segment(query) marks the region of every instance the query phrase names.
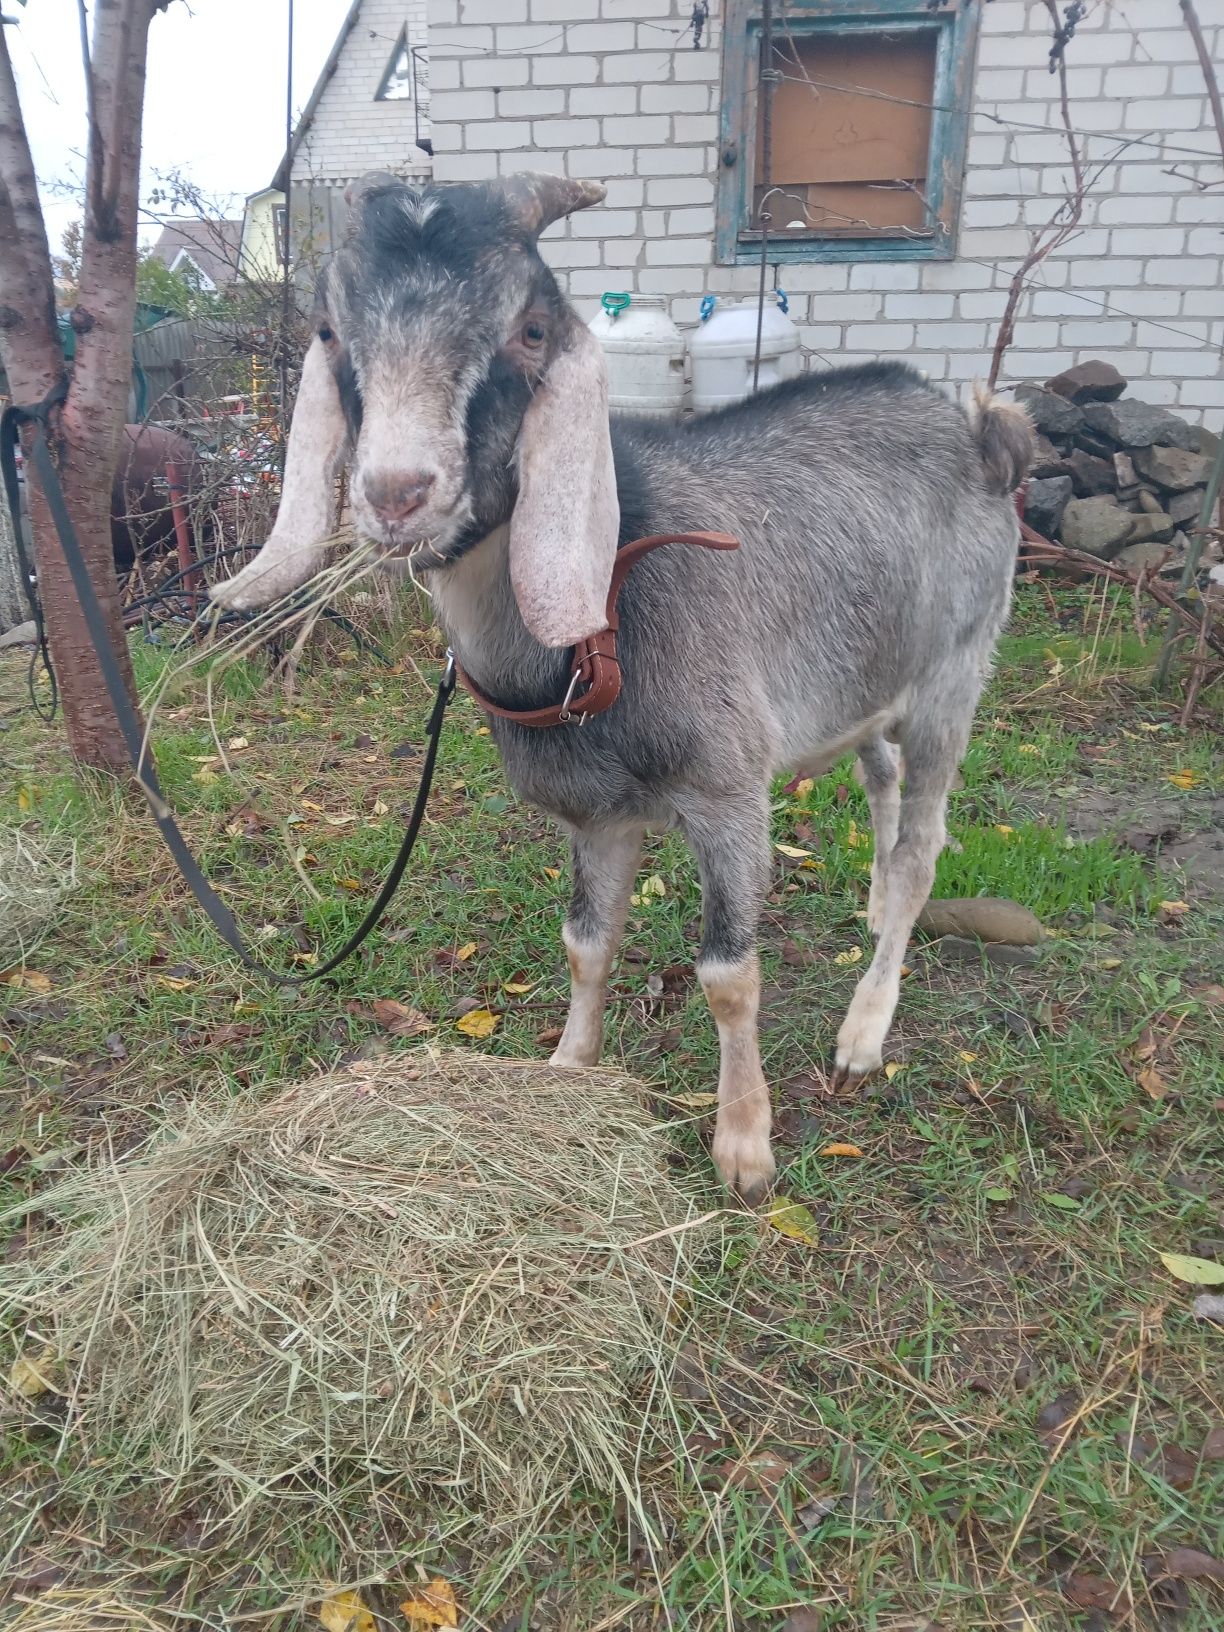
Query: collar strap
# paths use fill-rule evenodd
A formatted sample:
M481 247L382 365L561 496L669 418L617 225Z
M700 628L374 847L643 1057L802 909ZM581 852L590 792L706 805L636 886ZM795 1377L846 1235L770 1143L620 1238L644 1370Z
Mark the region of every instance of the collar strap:
M613 569L606 609L606 626L572 647L571 676L566 694L560 703L532 710L511 710L496 704L474 684L461 666L456 663L456 677L481 709L488 713L528 728L545 728L564 723L584 723L588 716L606 711L617 701L621 688L621 673L616 648L616 636L619 625L617 598L631 567L644 555L661 546L678 543L715 550L737 550L741 542L729 534L703 531L652 535L632 541L618 550Z

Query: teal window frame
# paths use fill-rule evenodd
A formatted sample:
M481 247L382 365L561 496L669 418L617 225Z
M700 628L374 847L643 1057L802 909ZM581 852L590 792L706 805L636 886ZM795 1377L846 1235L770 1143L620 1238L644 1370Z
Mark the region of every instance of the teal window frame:
M930 8L917 0L787 0L783 24L793 37L921 30L937 33L935 77L926 195L932 229L929 236L769 238L769 263L924 260L947 260L955 257L973 93L973 77L982 0L944 0ZM760 53L761 0L726 0L716 217L715 256L719 265L749 264L760 260L759 236L746 227L755 171L756 99L753 90Z

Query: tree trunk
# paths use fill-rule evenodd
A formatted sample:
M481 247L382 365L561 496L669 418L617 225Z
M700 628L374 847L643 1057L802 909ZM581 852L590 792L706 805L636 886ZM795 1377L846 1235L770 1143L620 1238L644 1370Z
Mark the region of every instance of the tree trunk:
M7 503L0 492L0 635L29 620L31 613L24 589Z
M130 695L135 695L111 547L110 495L130 379L135 295L137 200L145 62L149 21L165 0L111 0L95 10L92 62L87 70L89 125L82 269L73 321L78 340L68 399L54 415L49 439L74 527ZM61 378L65 368L55 323L51 260L4 30L0 27L0 345L16 402L39 402ZM26 468L40 592L72 753L82 763L124 774L128 758L58 540L29 462Z

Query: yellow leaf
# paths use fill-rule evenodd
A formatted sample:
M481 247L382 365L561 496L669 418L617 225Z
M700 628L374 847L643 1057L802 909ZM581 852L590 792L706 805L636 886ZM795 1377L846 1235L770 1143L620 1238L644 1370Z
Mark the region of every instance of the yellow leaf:
M1156 1101L1164 1100L1168 1091L1165 1081L1155 1066L1147 1064L1137 1074L1137 1082L1151 1098Z
M500 1017L487 1009L477 1009L469 1012L458 1019L456 1023L457 1029L466 1035L476 1039L488 1038L496 1029L500 1021Z
M848 829L847 838L847 843L850 848L857 848L866 842L866 837L859 832L855 821L851 819Z
M1154 723L1142 721L1137 721L1138 729L1152 734L1167 729L1167 724L1161 723Z
M826 866L824 862L809 857L800 862L800 869L817 870L825 870Z
M822 1148L819 1153L821 1156L844 1157L863 1157L863 1151L856 1144L841 1142L834 1142Z
M666 894L666 885L662 877L656 874L646 878L641 885L641 894L644 898L649 897L663 898Z
M1123 959L1115 957L1109 957L1098 960L1098 967L1103 970L1112 970L1121 967Z
M996 832L1004 836L1011 835L1014 831L1013 827L1007 824L999 823L994 824Z
M232 751L239 751L249 747L249 740L244 736L239 735L228 740L227 744L227 748Z
M835 956L833 962L838 965L845 966L857 964L862 958L863 954L861 947L855 947Z
M718 1102L718 1094L709 1092L695 1092L675 1094L668 1097L668 1102L692 1109L702 1109L716 1106Z
M456 1628L458 1624L458 1605L452 1588L444 1579L436 1578L417 1590L417 1595L401 1603L400 1608L412 1632L423 1632L435 1628Z
M533 985L520 982L505 982L503 985L503 990L512 995L527 995L534 989Z
M783 1236L811 1246L819 1245L819 1228L815 1219L807 1207L786 1197L779 1197L766 1215L766 1221Z
M974 1063L978 1057L974 1051L962 1050L958 1051L959 1057L962 1061L968 1064Z
M1017 750L1017 752L1028 755L1037 755L1039 752L1038 746L1031 744L1019 744Z
M60 1393L51 1379L51 1373L57 1358L54 1348L47 1346L35 1354L18 1356L11 1369L9 1379L10 1389L18 1396L28 1399L35 1399L48 1392Z
M20 968L12 968L0 974L0 981L10 986L45 993L52 989L52 982L49 976L38 971Z
M339 827L353 823L357 820L356 815L346 815L338 816L324 813L324 819L327 824L335 827Z
M302 807L316 813L323 813L323 807L313 801L302 799Z
M1190 907L1187 902L1179 900L1161 901L1159 905L1160 912L1167 917L1174 918L1182 916L1190 911Z
M545 876L551 879L557 879L560 875L560 869L555 867L545 867L543 870Z
M885 1063L883 1068L885 1076L888 1081L892 1081L897 1075L905 1069L905 1065L901 1062L893 1061Z
M813 778L803 778L796 785L794 789L794 796L798 798L804 798L813 791L815 783Z
M776 842L774 847L777 852L789 858L802 860L811 855L809 851L800 847Z
M484 736L490 735L490 728L486 726L477 727L474 734Z
M177 992L186 990L191 988L197 983L194 979L178 977L167 975L158 975L157 984L168 990Z
M1224 1285L1224 1265L1196 1257L1179 1254L1160 1252L1159 1256L1170 1273L1180 1280L1196 1285Z
M198 783L203 784L210 784L218 779L216 773L212 770L206 767L193 774L192 779Z
M913 971L911 966L902 964L900 968L900 974L903 979L911 975Z
M373 814L376 816L382 816L388 814L389 806L380 798L376 798L373 807Z
M33 796L32 791L28 786L22 785L17 792L17 802L19 810L23 812L31 812L33 805Z
M1182 789L1188 790L1196 785L1199 779L1196 772L1188 768L1183 768L1169 774L1167 780L1172 784Z
M359 891L361 887L360 881L352 877L339 877L337 881L343 888L352 891Z
M337 1593L322 1601L316 1616L327 1632L377 1632L375 1619L355 1590L345 1590Z
M456 960L461 962L469 960L476 953L478 943L475 941L470 941L457 948L455 955Z

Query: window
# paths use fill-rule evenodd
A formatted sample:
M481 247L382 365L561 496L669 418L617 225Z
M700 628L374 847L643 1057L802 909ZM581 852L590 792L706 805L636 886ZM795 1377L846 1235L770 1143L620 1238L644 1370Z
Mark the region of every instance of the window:
M282 267L287 263L288 257L287 228L287 206L283 204L273 206L273 221L276 261Z
M413 60L408 43L406 26L402 31L384 71L375 99L380 101L401 100L412 100L414 93Z
M760 87L763 53L760 0L727 0L718 194L717 257L722 265L759 259L762 209L770 214L768 258L773 261L949 258L954 254L981 0L774 0L772 136L768 184L765 177Z

